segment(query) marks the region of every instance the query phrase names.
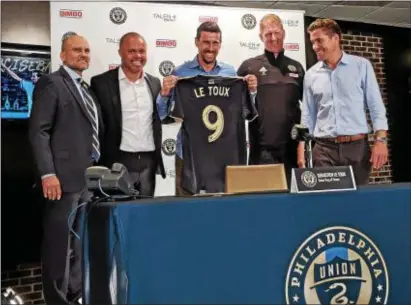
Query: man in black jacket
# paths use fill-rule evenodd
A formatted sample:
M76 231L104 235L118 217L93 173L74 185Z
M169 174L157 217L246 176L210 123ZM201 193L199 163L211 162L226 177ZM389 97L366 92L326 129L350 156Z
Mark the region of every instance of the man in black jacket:
M120 38L119 52L122 62L120 67L95 76L91 80L91 88L96 95L101 106L105 128L105 133L102 137L102 147L101 164L110 168L114 162L118 162L125 165L133 178L135 186L142 196L154 196L155 188L155 176L158 168L163 178L165 178L165 172L161 152L162 130L161 123L156 107L155 100L161 89L161 84L159 79L143 71L147 58L147 48L145 40L139 33L129 32Z
M72 212L73 228L78 232L79 226L80 210L76 210L80 203L88 200L86 191L85 172L87 168L97 162L100 156L100 144L98 139L103 130L103 124L98 103L82 78L82 72L88 68L90 60L90 49L87 41L82 37L73 33L63 38L60 57L64 65L57 71L41 77L36 84L33 96L33 106L29 124L29 137L35 160L40 177L44 196L48 200L46 204L44 222L44 233L42 249L42 272L44 297L47 304L68 304L75 301L80 297L82 289L81 266L81 249L79 239L71 238L68 224L69 216Z
M300 122L301 113L299 103L302 98L303 79L305 72L300 63L284 55L284 44L285 32L280 18L274 14L268 14L260 20L260 39L264 42L265 50L264 54L244 61L238 69L238 75L243 76L249 74L256 75L258 84L256 101L259 117L249 124L250 156L250 164L273 164L280 163L284 164L288 181L290 181L291 168L297 167L297 142L290 139L290 133L293 125Z

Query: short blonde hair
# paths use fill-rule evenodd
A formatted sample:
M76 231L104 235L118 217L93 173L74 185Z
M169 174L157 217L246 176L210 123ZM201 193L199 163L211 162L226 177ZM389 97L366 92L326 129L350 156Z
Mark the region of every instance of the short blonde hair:
M278 15L274 14L267 14L261 19L259 24L260 28L261 33L262 32L266 24L272 24L280 26L282 30L284 30L282 21Z
M320 29L322 29L326 31L329 36L336 34L340 37L340 41L342 36L341 29L337 23L337 22L331 19L325 18L323 19L317 19L308 26L307 32L310 33L315 30Z

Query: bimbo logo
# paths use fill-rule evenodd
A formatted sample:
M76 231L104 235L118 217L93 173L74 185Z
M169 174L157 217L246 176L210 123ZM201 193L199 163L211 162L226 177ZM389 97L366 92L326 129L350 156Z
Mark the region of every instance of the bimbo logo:
M76 19L82 18L83 14L81 10L76 10L62 9L58 12L60 13L60 17L67 18L78 18Z
M213 22L218 23L218 17L214 16L201 16L199 17L199 21L200 23L209 22Z
M176 40L162 39L157 39L156 42L156 47L174 48L177 46L177 42Z
M285 43L284 45L284 49L290 51L299 51L299 44L297 43Z

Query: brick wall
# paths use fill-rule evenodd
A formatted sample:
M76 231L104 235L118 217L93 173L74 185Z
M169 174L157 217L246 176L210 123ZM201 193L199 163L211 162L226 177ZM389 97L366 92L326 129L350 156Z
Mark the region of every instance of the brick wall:
M342 48L347 53L364 57L370 60L374 68L384 103L387 104L387 98L386 79L382 37L374 34L350 31L348 31L342 35ZM390 138L388 133L388 143L389 155L388 162L378 171L373 171L370 177L370 183L375 184L386 184L392 182L391 159L390 146ZM370 144L372 145L374 141L374 137L370 135L369 140ZM387 111L388 122L390 126L390 119L389 114ZM368 120L371 126L372 126L369 114L368 115Z
M6 288L11 287L22 299L25 304L44 304L44 301L42 293L41 272L41 266L38 262L33 264L22 264L18 266L16 270L4 271L1 272L1 283L2 291Z

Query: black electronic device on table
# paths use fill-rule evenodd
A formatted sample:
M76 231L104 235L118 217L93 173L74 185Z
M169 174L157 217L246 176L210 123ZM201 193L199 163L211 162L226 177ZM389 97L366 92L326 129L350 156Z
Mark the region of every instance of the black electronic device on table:
M87 189L95 194L102 195L112 199L130 199L130 197L136 196L140 195L138 191L134 189L134 184L132 181L127 169L123 164L119 163L114 163L111 169L101 166L94 166L87 168L85 175L86 181Z
M308 128L303 125L299 124L295 124L297 125L294 125L291 131L291 138L300 142L300 141L304 141L305 145L305 151L306 167L308 168L312 168L313 166L312 149L312 141L314 141L314 137L309 134L309 132Z

